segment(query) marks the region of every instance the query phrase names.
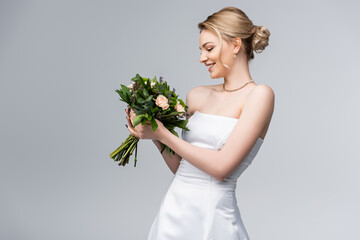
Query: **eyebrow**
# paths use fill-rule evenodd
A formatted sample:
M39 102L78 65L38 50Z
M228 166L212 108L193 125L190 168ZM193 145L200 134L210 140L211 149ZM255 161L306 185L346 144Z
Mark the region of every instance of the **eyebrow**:
M214 43L212 42L207 42L203 44L202 46L203 48L206 44L210 43ZM200 46L199 49L201 50Z

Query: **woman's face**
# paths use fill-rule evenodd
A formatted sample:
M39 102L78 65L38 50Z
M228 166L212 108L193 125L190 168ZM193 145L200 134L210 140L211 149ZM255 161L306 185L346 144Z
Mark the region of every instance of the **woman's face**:
M220 62L220 40L218 36L214 33L205 29L201 31L199 39L201 54L200 58L200 62L205 64L207 66L210 73L210 77L214 79L219 78L225 77L229 72L234 62L234 57L233 59L234 51L234 45L228 43L227 41L223 40L223 44L221 54L221 59L222 65ZM226 68L223 64L227 65L230 69Z

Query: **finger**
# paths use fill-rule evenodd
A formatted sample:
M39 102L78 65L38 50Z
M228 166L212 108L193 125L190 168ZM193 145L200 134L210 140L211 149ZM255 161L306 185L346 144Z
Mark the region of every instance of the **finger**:
M130 120L130 118L128 115L126 118L128 123L128 127L129 125L132 129L133 127L133 126Z
M137 134L133 128L129 126L128 125L128 129L131 134L136 137L139 138Z
M125 109L126 117L126 118L129 117L129 114L127 109Z
M129 117L130 115L130 108L126 109L125 110L126 113Z

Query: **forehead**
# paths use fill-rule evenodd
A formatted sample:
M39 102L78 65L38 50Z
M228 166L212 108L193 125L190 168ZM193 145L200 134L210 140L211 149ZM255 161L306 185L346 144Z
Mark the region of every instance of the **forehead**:
M219 43L219 40L218 36L214 33L208 30L204 29L203 29L200 34L199 38L199 42L200 46L201 47L208 42L217 43Z

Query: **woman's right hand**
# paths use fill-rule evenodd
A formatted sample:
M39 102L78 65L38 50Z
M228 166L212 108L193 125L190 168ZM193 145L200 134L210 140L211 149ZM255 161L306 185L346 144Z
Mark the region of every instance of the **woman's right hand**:
M134 111L128 106L127 110L126 108L125 111L127 115L127 118L130 118L131 125L132 125L131 127L133 127L133 120L134 119L136 115Z
M169 156L169 154L165 151L164 150L162 154L161 154L166 163L171 171L175 174L179 166L181 158L176 152L175 155ZM127 126L129 129L129 127L133 128L133 120L136 115L134 111L128 106L128 107L129 108L125 109L127 117L128 123L128 124L132 126ZM161 143L159 140L153 139L154 144L155 144L159 151L161 151L162 147Z
M153 132L152 127L149 121L145 121L147 122L145 125L139 124L134 128L133 125L133 120L136 116L135 112L130 108L129 109L125 109L127 115L127 119L129 126L127 124L126 126L131 134L136 137L140 139L148 139L159 140L164 132L168 131L162 123L162 122L156 119L155 120L158 126L156 130L154 131Z

